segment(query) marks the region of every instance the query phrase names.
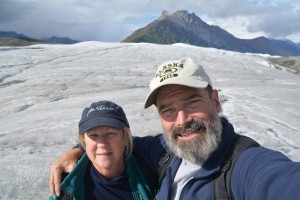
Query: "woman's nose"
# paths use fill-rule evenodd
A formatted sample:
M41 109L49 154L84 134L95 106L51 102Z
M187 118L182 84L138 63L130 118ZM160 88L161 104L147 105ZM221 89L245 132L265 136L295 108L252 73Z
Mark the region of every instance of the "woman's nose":
M98 144L96 145L102 145L107 144L107 139L106 141L105 137L97 137L96 143Z

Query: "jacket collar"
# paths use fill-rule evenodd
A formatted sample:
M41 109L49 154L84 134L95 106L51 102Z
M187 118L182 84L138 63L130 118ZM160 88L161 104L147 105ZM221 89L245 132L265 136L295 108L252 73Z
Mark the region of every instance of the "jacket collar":
M205 163L204 162L203 168L207 170L214 170L218 171L220 167L221 164L225 158L228 152L229 152L234 141L237 136L237 135L234 131L234 129L231 123L229 123L227 119L223 117L221 117L221 120L223 129L221 139L221 143L220 143L218 148L212 153Z
M70 173L63 181L60 188L77 199L84 199L84 187L80 187L80 189L78 189L78 185L82 186L84 182L85 175L88 164L90 161L86 153L81 157L81 158L78 163L75 167Z

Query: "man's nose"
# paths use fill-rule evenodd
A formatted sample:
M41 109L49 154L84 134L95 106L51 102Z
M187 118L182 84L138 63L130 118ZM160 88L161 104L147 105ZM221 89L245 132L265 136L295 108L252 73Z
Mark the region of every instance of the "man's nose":
M177 120L176 125L179 127L183 127L189 122L193 119L192 118L184 109L180 110L179 109L177 116Z

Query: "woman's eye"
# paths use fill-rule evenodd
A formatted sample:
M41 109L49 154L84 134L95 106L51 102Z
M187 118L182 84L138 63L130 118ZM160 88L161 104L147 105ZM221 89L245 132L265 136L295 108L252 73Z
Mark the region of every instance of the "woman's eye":
M91 134L88 136L92 139L98 138L97 137L97 135L95 134Z
M113 137L117 134L113 132L110 132L106 134L106 137L112 138Z

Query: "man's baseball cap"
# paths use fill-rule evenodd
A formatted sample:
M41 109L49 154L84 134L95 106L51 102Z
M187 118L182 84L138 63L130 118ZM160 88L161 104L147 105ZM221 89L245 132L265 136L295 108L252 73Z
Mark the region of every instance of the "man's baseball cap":
M195 64L191 58L186 58L178 60L171 60L163 63L159 66L154 78L151 81L149 86L150 88L150 92L148 96L145 101L144 108L147 108L154 104L155 104L157 92L163 86L173 84L183 85L185 86L197 88L206 88L208 85L212 87L212 84L210 79L203 68L200 64Z
M100 126L108 126L122 130L125 126L129 126L129 124L125 114L121 106L118 105L110 101L101 101L90 104L90 107L88 107L83 110L81 119L79 123L79 134L83 134L87 131L95 127Z

